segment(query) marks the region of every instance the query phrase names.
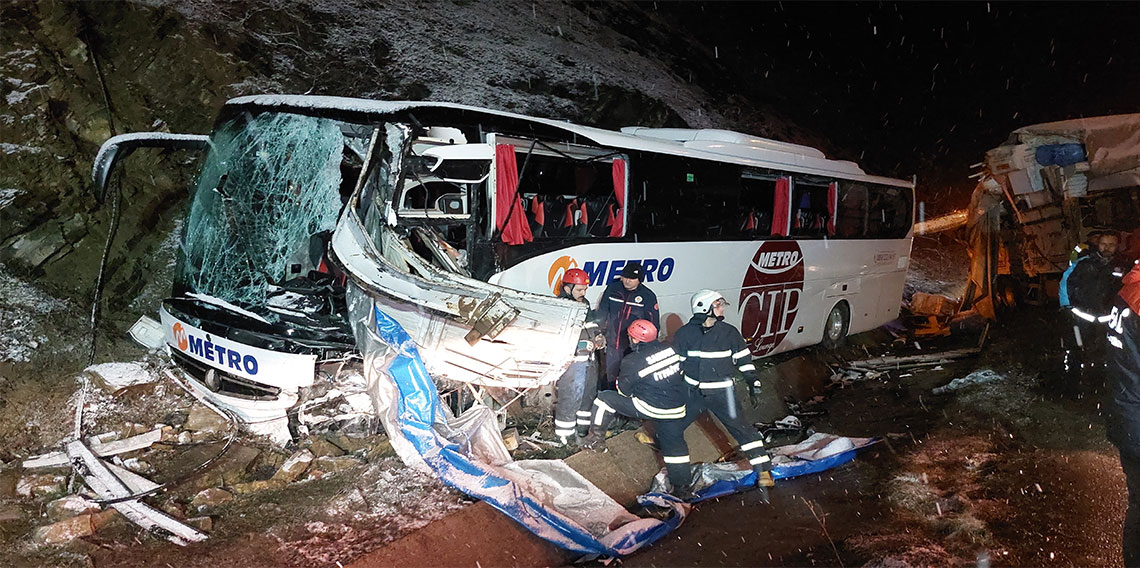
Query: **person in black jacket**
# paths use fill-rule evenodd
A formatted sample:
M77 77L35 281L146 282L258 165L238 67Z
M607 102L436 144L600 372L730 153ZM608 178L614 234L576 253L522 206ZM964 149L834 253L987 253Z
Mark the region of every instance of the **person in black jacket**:
M1063 273L1059 293L1059 302L1062 307L1069 309L1073 324L1073 338L1072 347L1066 350L1067 371L1080 378L1087 366L1104 359L1103 326L1119 289L1122 270L1114 261L1119 239L1115 233L1107 232L1097 236L1095 243L1088 253L1080 257Z
M1106 432L1110 440L1118 448L1128 491L1128 505L1123 527L1123 558L1125 566L1140 566L1140 314L1140 267L1135 267L1123 278L1123 286L1109 315L1109 322L1106 372L1108 381L1107 399L1105 404Z
M673 349L657 341L657 327L647 320L635 320L629 325L628 332L632 351L622 360L615 390L607 390L600 392L594 402L594 414L585 445L589 448L602 448L609 425L617 415L655 421L656 439L663 456L673 494L685 499L691 496L691 469L688 447L683 435L685 425L687 390L680 369L681 360Z
M743 419L741 406L735 394L734 378L741 374L748 378L751 390L759 387L749 348L737 328L723 321L727 300L718 292L706 289L697 292L691 299L692 319L674 334L673 345L682 361L681 366L685 381L689 386L687 426L697 419L702 412L707 410L716 416L737 442L741 451L757 474L757 485L767 498L765 485L770 484L771 459L765 448L762 436Z
M656 295L643 284L644 271L641 264L635 261L625 264L619 278L609 284L600 298L597 313L606 339L607 349L605 355L605 378L599 382L605 389L612 389L619 372L621 360L629 347L627 330L632 321L641 319L653 324L655 328L659 325L659 309Z
M586 436L590 422L592 404L597 392L597 367L595 353L596 348L604 343L594 312L590 309L580 335L574 360L555 386L556 395L554 416L555 434L564 445L570 443L575 436ZM583 270L574 268L566 271L561 280L559 298L569 299L589 305L585 297L589 282L589 275Z

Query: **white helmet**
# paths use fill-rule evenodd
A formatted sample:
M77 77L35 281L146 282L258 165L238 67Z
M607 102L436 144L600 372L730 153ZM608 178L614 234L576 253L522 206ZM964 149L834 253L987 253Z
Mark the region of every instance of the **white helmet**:
M725 300L725 304L728 304L723 295L713 290L707 289L701 289L692 296L691 301L692 311L694 315L701 315L710 314L714 303L718 300Z

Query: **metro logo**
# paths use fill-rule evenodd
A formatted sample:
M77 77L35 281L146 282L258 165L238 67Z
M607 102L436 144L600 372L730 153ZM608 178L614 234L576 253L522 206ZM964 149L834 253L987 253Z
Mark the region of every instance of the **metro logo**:
M794 267L800 260L800 251L765 251L758 253L752 263L752 267L758 271L767 274L776 274L784 272Z
M579 266L576 260L569 256L563 256L555 260L552 264L548 272L548 283L551 287L551 290L554 295L559 295L562 277L568 270Z
M183 351L187 350L189 345L187 333L181 323L177 323L172 327L173 334L179 349Z
M756 253L744 278L739 300L742 312L741 331L754 355L762 356L774 350L786 336L793 325L803 291L805 270L802 254L797 243L793 241L771 241L762 243Z
M671 257L660 259L621 259L598 261L587 261L581 266L576 259L569 256L562 256L553 262L548 272L548 283L556 296L559 292L562 276L568 269L581 267L589 276L591 286L604 285L617 278L626 264L630 262L640 262L644 272L643 282L663 282L669 280L675 269L675 260Z
M208 334L204 339L189 333L181 323L176 323L170 328L179 350L217 364L222 367L232 369L252 375L257 375L259 366L256 356L245 355L231 348L229 349L214 343Z

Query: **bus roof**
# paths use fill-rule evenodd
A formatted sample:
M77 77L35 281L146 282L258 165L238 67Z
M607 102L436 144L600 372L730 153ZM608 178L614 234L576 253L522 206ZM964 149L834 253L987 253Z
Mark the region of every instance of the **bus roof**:
M452 109L531 122L562 130L590 140L599 145L619 149L659 153L800 173L834 177L911 188L915 187L912 181L869 175L853 162L827 159L822 152L814 148L725 130L626 127L620 132L573 124L567 122L454 103L422 101L388 101L329 96L291 95L252 95L231 99L226 106L252 106L301 110L329 110L354 113L388 115L420 109Z

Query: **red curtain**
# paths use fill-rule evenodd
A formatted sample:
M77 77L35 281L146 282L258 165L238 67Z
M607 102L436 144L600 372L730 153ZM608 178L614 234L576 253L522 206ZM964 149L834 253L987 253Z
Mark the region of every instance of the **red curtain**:
M774 195L773 212L771 235L776 236L787 236L789 233L789 228L790 182L789 178L785 177L781 177L777 179Z
M625 160L619 159L614 159L612 165L612 172L615 197L619 210L615 213L609 236L612 237L619 237L623 235L624 229L624 222L626 194L625 182L626 172L626 164Z
M828 236L834 236L836 231L836 225L838 197L838 182L833 182L828 185L827 204L828 209L827 232Z
M533 237L528 224L521 200L516 194L519 181L514 147L507 144L498 144L496 148L496 228L500 231L502 241L510 245L517 245L532 241Z

